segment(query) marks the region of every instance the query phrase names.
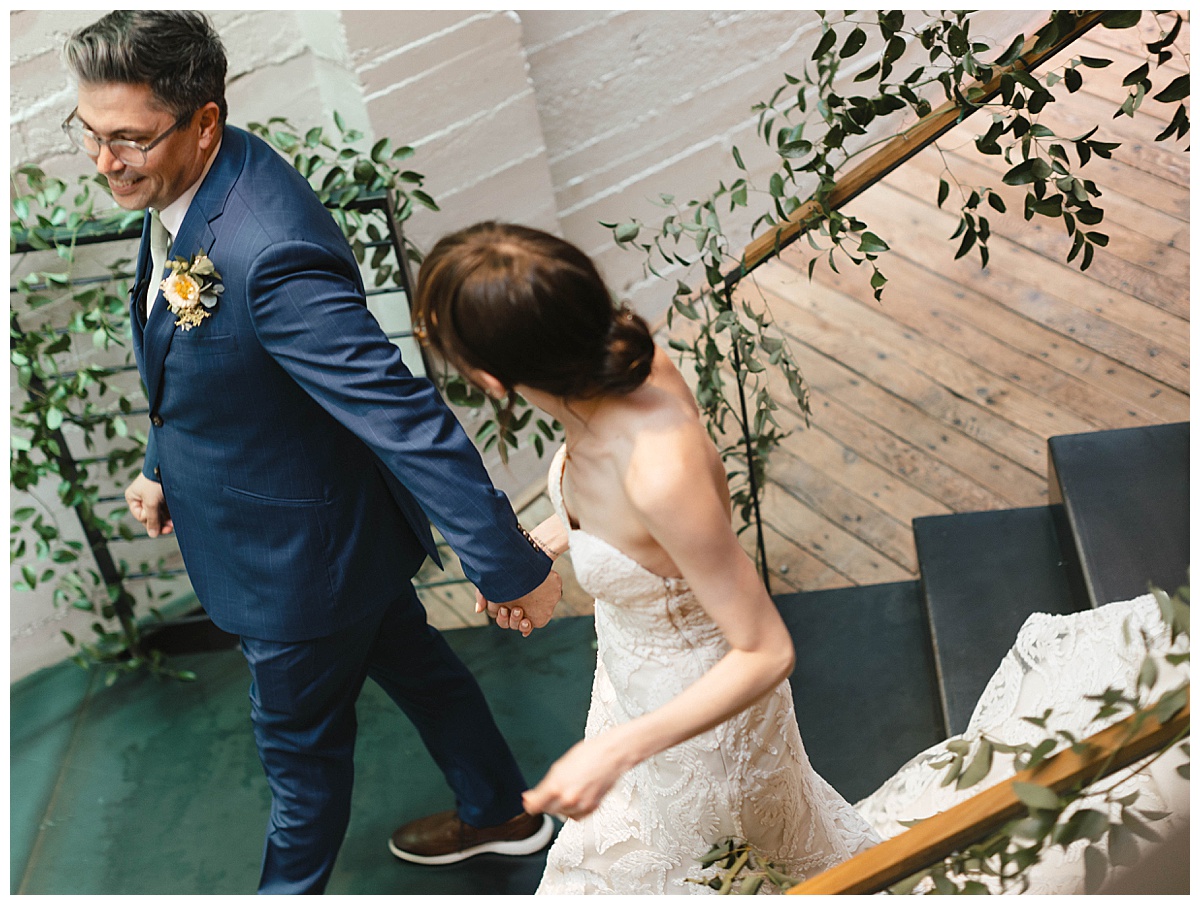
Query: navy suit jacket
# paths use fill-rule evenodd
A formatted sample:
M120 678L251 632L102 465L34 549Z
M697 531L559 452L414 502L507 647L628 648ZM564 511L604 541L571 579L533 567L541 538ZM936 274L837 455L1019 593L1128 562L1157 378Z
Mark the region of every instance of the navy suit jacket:
M209 254L225 288L213 315L188 331L181 330L160 294L147 321L141 305L151 274L147 217L130 301L135 355L147 392L152 422L143 473L162 484L187 570L198 598L218 627L236 634L273 641L292 641L324 636L362 619L398 596L398 583L410 580L427 555L438 559L428 520L432 519L461 560L466 576L490 599L503 602L523 595L544 581L551 563L524 539L506 497L494 488L477 452L428 379L414 377L366 307L360 272L346 238L303 178L264 141L227 125L215 162L198 190L171 248L171 258Z

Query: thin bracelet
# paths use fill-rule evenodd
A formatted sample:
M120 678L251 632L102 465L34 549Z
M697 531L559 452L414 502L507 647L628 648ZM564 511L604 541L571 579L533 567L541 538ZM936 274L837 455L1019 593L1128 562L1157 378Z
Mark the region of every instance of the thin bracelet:
M518 529L531 546L551 559L555 559L554 555L527 530L522 525L518 524Z

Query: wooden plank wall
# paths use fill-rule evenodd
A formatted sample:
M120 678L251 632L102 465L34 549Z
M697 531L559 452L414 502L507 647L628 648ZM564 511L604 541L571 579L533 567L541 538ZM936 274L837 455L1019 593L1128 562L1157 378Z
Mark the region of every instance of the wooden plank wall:
M840 275L819 262L811 284L807 278L808 243L802 241L756 273L750 292L766 303L789 335L812 391L813 425L792 435L776 465L767 494L768 547L776 591L835 587L917 577L910 519L923 515L1042 505L1047 499L1047 439L1053 435L1189 420L1189 142L1153 142L1174 110L1148 101L1134 119L1111 117L1126 92L1120 80L1135 65L1131 35L1097 28L1071 49L1071 54L1114 58L1111 68L1086 71L1084 89L1047 107L1040 120L1061 134L1078 135L1099 122L1101 139L1123 143L1111 160L1094 161L1084 173L1101 187L1106 218L1098 228L1112 238L1086 272L1064 261L1071 244L1060 221L1023 221L1023 189L1003 187L1009 215L992 215L989 267L981 271L977 254L955 261L957 215L936 206L938 178L965 186L1000 185L1004 160L978 154L971 140L982 126L969 120L860 197L848 208L893 246L879 262L889 281L881 302L875 302L867 282L871 272L844 266ZM1186 23L1180 45L1189 46Z
M910 520L918 516L1043 505L1047 499L1047 439L1054 435L1189 420L1189 140L1154 143L1174 109L1148 100L1135 118L1112 118L1127 90L1119 84L1140 51L1135 35L1097 28L1074 46L1070 54L1114 58L1107 70L1084 70L1084 88L1047 107L1040 119L1057 132L1075 136L1100 123L1099 140L1122 142L1111 160L1094 160L1083 173L1102 189L1105 220L1097 228L1111 237L1086 272L1064 261L1071 244L1060 221L1022 220L1023 189L1000 187L1004 161L976 153L971 140L984 126L969 120L853 202L849 208L893 247L879 262L889 281L881 302L874 301L866 272L848 265L838 274L819 262L812 283L807 279L808 244L802 240L754 274L741 290L766 305L786 332L812 391L813 420L807 429L795 409L784 408L780 419L795 430L775 457L764 497L767 548L774 593L899 581L918 577ZM939 177L967 188L984 184L1000 189L1011 213L991 216L990 265L981 271L977 254L955 261L957 215L935 205ZM426 592L434 625L480 624L462 585ZM564 563L568 587L561 615L588 613L591 606ZM522 521L531 527L550 511L544 495L519 503ZM1178 46L1189 47L1189 24L1185 23ZM1172 61L1167 67L1185 73L1186 62Z

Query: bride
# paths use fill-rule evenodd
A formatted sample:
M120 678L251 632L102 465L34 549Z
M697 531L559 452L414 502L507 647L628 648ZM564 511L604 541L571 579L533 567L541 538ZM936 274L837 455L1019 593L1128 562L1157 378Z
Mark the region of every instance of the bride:
M584 739L565 753L524 797L527 811L556 814L566 821L549 855L541 893L709 893L696 859L727 836L748 840L794 877L813 876L877 841L868 824L811 768L799 736L787 679L795 658L789 634L733 530L724 469L686 384L637 315L616 307L591 261L575 247L547 233L519 226L484 223L441 239L421 267L415 310L420 337L493 398L513 400L516 392L563 424L566 438L550 469L549 490L556 514L535 529L531 539L554 557L570 549L580 584L596 598L597 665ZM500 625L527 633L549 621L550 612L508 611L481 600Z

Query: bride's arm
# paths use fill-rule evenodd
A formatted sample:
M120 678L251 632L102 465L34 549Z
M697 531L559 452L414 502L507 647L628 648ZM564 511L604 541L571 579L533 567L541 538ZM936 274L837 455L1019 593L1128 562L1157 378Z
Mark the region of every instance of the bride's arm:
M530 532L535 541L552 560L557 558L569 548L569 533L557 514L552 514Z
M707 673L665 705L574 746L554 765L540 784L525 794L526 809L579 817L592 812L622 773L651 756L715 726L749 706L789 675L795 658L791 638L750 559L742 549L729 522L728 496L716 480L700 479L713 471L701 426L695 430L671 431L640 437L632 455L626 483L631 504L646 528L674 561L699 601L724 634L732 649Z

